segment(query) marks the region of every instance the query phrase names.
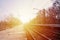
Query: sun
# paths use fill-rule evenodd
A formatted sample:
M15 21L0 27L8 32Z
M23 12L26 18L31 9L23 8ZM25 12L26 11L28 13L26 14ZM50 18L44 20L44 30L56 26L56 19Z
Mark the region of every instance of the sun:
M34 16L29 15L25 16L27 15L23 16L22 15L18 17L17 18L24 24L29 22L34 18L35 14ZM16 16L15 15L15 17L16 17Z
M22 23L26 23L30 21L32 19L27 16L20 16L20 21L21 19Z
M36 17L36 14L32 15L34 14L28 14L30 15L27 14L25 15L21 15L18 17L21 21L23 24L30 22L30 21Z

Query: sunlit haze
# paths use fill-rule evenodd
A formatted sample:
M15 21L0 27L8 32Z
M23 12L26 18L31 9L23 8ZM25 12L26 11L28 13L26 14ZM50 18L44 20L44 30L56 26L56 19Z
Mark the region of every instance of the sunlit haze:
M0 19L3 19L9 15L12 14L13 16L18 18L24 23L28 22L35 17L36 17L37 14L35 14L39 11L34 9L35 8L39 9L48 8L46 7L51 6L50 0L0 0L0 7L1 5L0 10L0 15L1 13L0 17L2 17Z

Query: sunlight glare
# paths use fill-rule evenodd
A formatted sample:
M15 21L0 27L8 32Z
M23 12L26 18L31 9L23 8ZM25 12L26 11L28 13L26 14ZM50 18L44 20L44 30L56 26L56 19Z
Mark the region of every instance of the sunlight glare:
M47 8L49 6L51 6L51 1L49 0L44 0L46 1L42 0L37 0L33 1L34 2L29 4L29 6L27 1L27 4L26 4L25 3L23 7L20 8L20 6L17 6L18 9L15 9L18 11L12 15L15 15L13 16L19 18L20 19L22 23L26 23L30 21L37 16L37 11L38 11L40 10L35 10L32 8L36 8L42 10L40 9ZM41 6L41 4L42 4L42 5ZM27 5L27 6L25 6L26 5Z

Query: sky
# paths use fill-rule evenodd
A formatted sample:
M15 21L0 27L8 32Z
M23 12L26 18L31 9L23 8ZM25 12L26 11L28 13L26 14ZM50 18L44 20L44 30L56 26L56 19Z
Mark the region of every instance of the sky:
M0 0L0 20L3 20L7 17L12 14L13 16L18 18L22 21L24 22L25 20L25 22L30 20L34 18L37 14L35 14L39 11L34 9L35 8L39 9L46 8L51 5L51 4L50 0Z

